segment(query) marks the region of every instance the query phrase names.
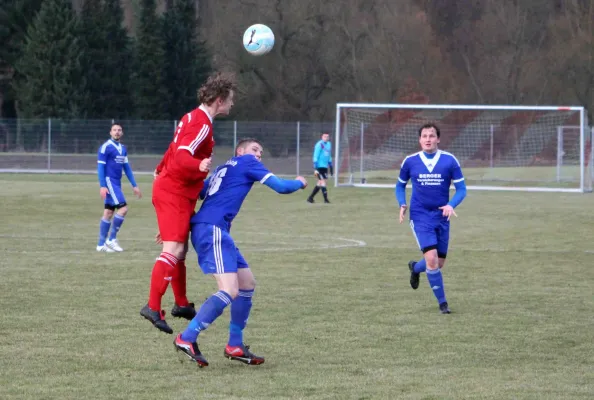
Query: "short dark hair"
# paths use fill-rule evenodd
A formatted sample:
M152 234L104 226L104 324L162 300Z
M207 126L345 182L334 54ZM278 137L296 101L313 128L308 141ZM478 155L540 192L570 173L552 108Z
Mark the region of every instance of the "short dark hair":
M119 123L115 122L114 121L111 125L110 129L114 127L115 126L119 126L123 131L123 126Z
M330 136L330 133L328 132L322 132L320 135L321 138L322 136L327 134L328 135Z
M418 132L418 136L420 137L422 132L422 130L431 128L435 129L436 133L438 138L440 138L440 130L438 126L434 123L426 123L419 128Z
M208 77L207 81L202 85L198 91L198 97L199 103L208 105L209 106L219 97L226 101L232 91L238 91L234 74L222 72L218 72Z
M252 143L256 143L262 147L263 149L263 147L262 143L258 140L254 138L242 138L244 139L240 139L235 148L235 155L237 155L237 150L240 148L244 148L248 146L248 145Z

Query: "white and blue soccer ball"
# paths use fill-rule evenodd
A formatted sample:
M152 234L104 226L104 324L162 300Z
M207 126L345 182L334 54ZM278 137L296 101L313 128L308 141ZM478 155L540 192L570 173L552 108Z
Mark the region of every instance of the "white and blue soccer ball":
M263 24L255 24L246 29L243 38L243 43L244 47L251 55L260 56L269 53L274 46L275 40L274 34L270 28Z

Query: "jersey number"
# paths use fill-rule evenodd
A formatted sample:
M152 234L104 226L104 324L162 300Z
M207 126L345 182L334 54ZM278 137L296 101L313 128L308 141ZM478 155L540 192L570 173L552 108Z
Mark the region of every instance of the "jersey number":
M219 189L222 182L222 178L226 175L227 168L222 168L212 177L209 184L209 188L208 195L211 196L216 193Z

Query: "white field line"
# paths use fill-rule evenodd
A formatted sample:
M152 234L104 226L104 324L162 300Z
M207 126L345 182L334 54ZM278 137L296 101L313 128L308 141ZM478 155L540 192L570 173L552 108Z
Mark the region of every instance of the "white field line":
M403 246L383 244L370 244L362 240L342 237L327 237L328 243L319 243L319 235L292 235L284 233L254 232L241 232L242 235L271 235L275 237L290 237L296 239L311 239L311 245L292 245L295 241L276 241L265 247L251 246L255 242L248 240L236 240L237 245L243 245L242 251L249 252L269 252L325 250L362 247L408 251L413 250L413 246ZM518 249L495 247L463 247L455 246L450 251L455 252L513 253L573 254L580 253L594 254L594 249L587 249L579 251L571 249L529 248L522 248ZM40 235L0 234L0 239L25 240L29 239L34 240L69 241L78 240L95 242L96 237L75 237ZM53 253L55 250L11 250L6 245L1 253L18 253L22 254L33 253ZM121 242L155 242L151 236L142 238L126 238ZM73 254L88 254L88 249L66 251L56 250L62 253ZM144 250L130 250L127 252L145 252ZM285 247L282 245L290 245Z
M279 252L309 250L319 250L336 249L354 247L363 247L367 245L365 241L354 239L337 237L327 239L336 243L320 243L314 240L311 241L312 245L294 246L285 247L282 245L289 245L293 243L276 241L271 245L280 244L280 246L268 247L249 246L254 242L237 240L238 245L244 244L245 246L242 250L246 252ZM44 235L28 235L0 234L0 239L27 240L35 240L68 241L76 240L89 241L94 241L97 237L63 237ZM17 253L21 254L40 253L52 253L57 251L62 253L73 254L85 254L89 252L88 250L71 250L67 251L61 250L42 250L38 249L32 250L16 250L4 249L2 253ZM123 242L154 242L153 238L148 237L146 238L126 238ZM274 236L289 236L299 239L314 239L319 237L317 236L299 235L295 236L274 233ZM247 233L250 234L261 234L259 233Z

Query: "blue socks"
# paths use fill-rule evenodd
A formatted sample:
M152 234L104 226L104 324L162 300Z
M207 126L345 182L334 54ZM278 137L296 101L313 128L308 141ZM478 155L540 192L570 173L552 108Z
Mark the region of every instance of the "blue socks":
M218 291L207 299L202 305L196 315L188 325L185 331L181 335L181 339L188 342L196 342L200 331L207 329L209 325L221 315L226 307L232 302L231 296L227 293L223 291Z
M98 241L97 246L103 246L109 234L109 240L113 240L117 238L116 237L124 221L125 217L120 215L116 213L113 218L113 222L102 218L100 222L99 233L99 237ZM111 232L109 231L111 227Z
M238 296L231 304L231 317L229 331L230 331L228 345L231 346L241 346L243 343L243 331L246 326L252 306L252 298L255 290L240 289Z
M118 214L115 214L113 219L112 228L109 236L109 240L113 240L116 239L117 234L119 231L124 221L125 217Z
M421 273L426 271L426 262L424 258L423 258L417 262L414 266L413 269L415 273Z
M98 241L97 246L102 246L104 245L111 226L111 221L103 219L102 218L100 222L99 233L99 237Z
M446 302L445 291L443 281L443 277L440 269L438 268L434 270L427 269L426 271L429 284L439 304Z
M208 298L203 304L196 315L189 324L185 331L181 335L181 339L188 342L196 342L200 332L204 330L221 315L226 307L231 303L231 316L229 330L228 346L239 346L243 345L243 331L246 326L252 306L253 289L240 289L236 299L232 300L230 295L223 291L219 291Z

